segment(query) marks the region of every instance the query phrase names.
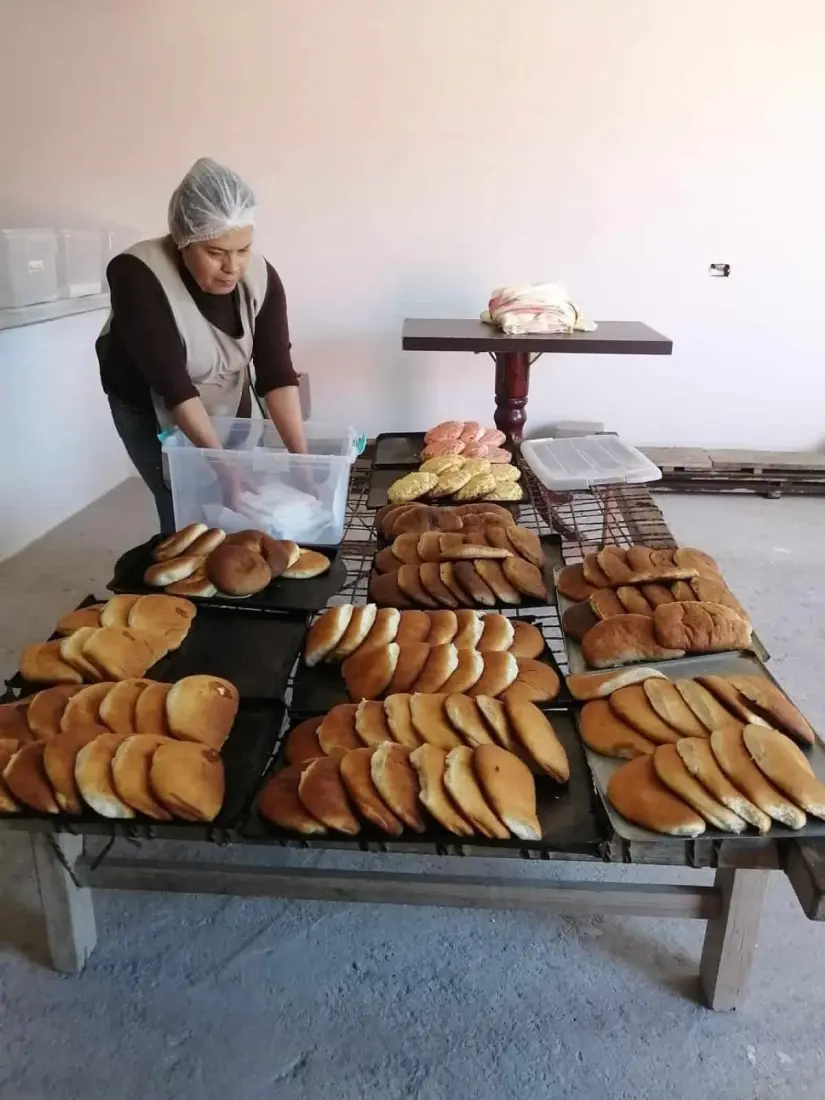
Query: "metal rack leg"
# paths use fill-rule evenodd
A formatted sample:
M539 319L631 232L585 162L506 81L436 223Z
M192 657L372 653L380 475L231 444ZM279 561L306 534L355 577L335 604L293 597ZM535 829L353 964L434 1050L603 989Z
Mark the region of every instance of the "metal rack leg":
M60 972L75 974L82 970L96 945L96 929L91 889L77 886L73 876L73 869L83 850L83 838L69 835L51 836L41 833L32 833L31 844L50 954L54 968Z
M748 869L719 869L715 877L715 884L722 894L722 907L720 915L708 922L700 965L700 980L709 1007L718 1011L735 1010L742 1002L756 949L756 941L764 894L767 884L768 872Z

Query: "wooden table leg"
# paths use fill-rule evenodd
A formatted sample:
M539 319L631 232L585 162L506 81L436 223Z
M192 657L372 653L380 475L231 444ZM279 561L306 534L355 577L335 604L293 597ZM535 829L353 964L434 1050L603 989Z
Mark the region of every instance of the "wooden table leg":
M722 905L720 916L708 922L700 965L700 980L709 1007L718 1011L734 1010L741 1005L755 952L757 935L764 893L767 885L768 873L762 870L718 869L715 878L715 886L721 891Z
M70 873L83 851L83 838L66 834L52 836L42 833L31 833L31 843L51 959L56 970L66 973L76 974L82 971L96 944L96 930L91 889L77 886ZM61 862L54 845L65 860L66 866Z
M496 367L495 396L496 403L495 424L513 442L521 442L526 416L525 408L528 396L531 359L529 353L519 352L497 353L495 357Z

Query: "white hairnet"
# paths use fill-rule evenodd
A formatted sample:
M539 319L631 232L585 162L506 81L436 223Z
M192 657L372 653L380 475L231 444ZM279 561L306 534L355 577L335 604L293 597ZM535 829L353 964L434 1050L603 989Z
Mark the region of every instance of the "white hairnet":
M256 199L253 190L235 172L209 158L200 158L190 169L172 195L168 210L168 227L173 240L179 249L189 244L214 238L231 229L253 225L255 220Z

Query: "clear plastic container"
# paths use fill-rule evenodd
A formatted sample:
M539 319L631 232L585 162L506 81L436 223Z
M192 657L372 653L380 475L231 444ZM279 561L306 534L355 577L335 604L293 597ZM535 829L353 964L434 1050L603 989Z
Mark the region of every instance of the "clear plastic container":
M310 454L290 455L270 420L213 419L224 450L198 449L179 431L174 431L164 442L177 529L198 521L232 532L252 528L305 545L335 546L342 540L350 466L357 453L357 432L307 420L304 425Z
M16 308L56 300L58 296L58 286L56 266L57 239L53 229L0 229L0 308Z
M102 235L101 268L100 276L103 287L107 289L106 269L111 259L125 250L140 239L140 233L136 230L123 227L113 227L103 230Z
M661 471L640 451L624 442L617 436L609 434L571 438L531 440L522 443L520 452L540 482L549 490L585 490L593 486L617 483L637 484L661 479Z
M102 292L101 262L103 239L101 230L71 229L57 230L57 272L59 293L60 297L71 298L98 294Z

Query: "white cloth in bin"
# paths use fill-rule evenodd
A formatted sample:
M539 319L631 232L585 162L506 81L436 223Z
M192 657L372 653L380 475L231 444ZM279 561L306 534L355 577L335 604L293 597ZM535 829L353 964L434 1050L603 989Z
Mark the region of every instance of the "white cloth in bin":
M487 309L481 315L482 320L509 335L569 333L575 331L593 331L597 327L595 323L583 317L563 287L555 284L525 285L499 288L493 291Z
M288 538L301 543L318 542L330 521L329 509L315 496L283 483L276 483L267 486L259 492L254 490L245 490L238 497L237 510L219 506L207 506L204 510L209 523L229 531L235 531L249 527L266 532L275 538Z

